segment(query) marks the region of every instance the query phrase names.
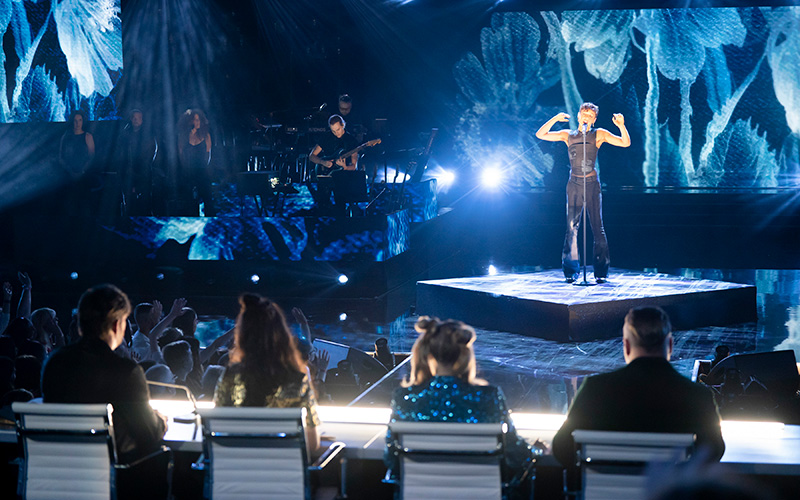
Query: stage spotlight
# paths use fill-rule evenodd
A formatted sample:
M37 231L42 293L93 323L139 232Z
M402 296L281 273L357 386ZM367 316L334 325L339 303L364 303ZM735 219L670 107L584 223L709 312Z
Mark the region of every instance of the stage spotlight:
M160 272L155 275L156 279L160 281L164 280L165 276L164 273Z
M489 265L488 268L488 275L493 276L498 274L498 269L493 265Z
M343 312L339 316L339 320L341 321L345 321L347 318L347 314Z
M77 272L73 272L70 274L70 278L73 280L77 280L79 276Z
M503 179L503 174L502 170L498 167L492 166L484 169L481 175L481 183L486 187L492 189L496 188L502 183Z
M250 281L254 284L258 284L260 280L260 276L257 274L253 274L252 276L251 274Z
M339 284L343 285L347 283L349 280L348 276L344 275L346 274L341 274L338 276L338 280Z
M449 170L442 170L441 175L437 178L438 182L442 184L442 187L447 187L453 184L456 177L454 172Z

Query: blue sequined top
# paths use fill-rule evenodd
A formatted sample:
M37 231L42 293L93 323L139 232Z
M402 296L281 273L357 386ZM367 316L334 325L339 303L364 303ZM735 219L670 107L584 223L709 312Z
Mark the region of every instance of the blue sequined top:
M451 376L434 376L426 383L405 388L401 387L394 391L391 403L391 422L404 421L452 422L459 423L486 423L503 422L508 424L508 433L506 443L506 462L513 473L523 470L532 460L532 453L529 445L516 434L502 390L498 387L489 385L473 385ZM387 467L394 471L398 470L397 458L393 451L394 440L391 432L387 432L386 440L387 446L384 458Z

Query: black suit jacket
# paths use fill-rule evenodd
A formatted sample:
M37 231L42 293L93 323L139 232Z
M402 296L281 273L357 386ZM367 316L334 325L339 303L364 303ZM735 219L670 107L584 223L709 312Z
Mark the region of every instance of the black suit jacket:
M717 460L723 455L725 447L721 434L718 411L710 390L682 376L664 358L646 357L636 359L621 369L587 378L577 393L563 425L554 437L552 449L555 456L565 466L574 465L574 442L571 434L575 429L642 432L695 433L698 448L705 446L710 449L712 459Z
M46 403L65 403L88 404L110 403L114 406L113 421L117 452L121 462L130 462L155 450L160 446L165 430L164 423L149 406L149 392L143 370L136 362L115 355L106 343L93 339L82 339L75 344L63 347L54 352L44 365L42 379L43 398Z

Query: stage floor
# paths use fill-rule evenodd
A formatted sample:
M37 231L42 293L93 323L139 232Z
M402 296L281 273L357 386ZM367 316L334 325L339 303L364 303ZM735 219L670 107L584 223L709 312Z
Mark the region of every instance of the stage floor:
M661 273L649 273L612 269L606 283L596 284L589 273L589 286L566 283L560 269L533 273L498 275L423 281L417 283L417 313L445 318L457 318L474 325L501 329L523 335L559 341L583 341L617 336L625 315L630 308L643 305L659 305L669 313L675 328L680 330L708 326L733 324L756 320L756 290L754 286L707 279L699 279Z
M476 327L477 337L475 348L480 376L503 389L511 408L520 411L564 414L574 392L585 376L609 371L624 366L620 329L613 338L576 342L561 342L515 334L497 327ZM690 377L695 359L712 359L716 347L724 343L735 353L764 352L783 349L795 349L800 360L800 270L735 270L672 268L646 271L659 272L688 279L719 281L756 287L757 320L726 326L713 326L674 330L673 366L685 376ZM315 336L350 345L362 350L372 350L376 339L383 337L388 338L390 348L396 352L409 352L418 335L413 328L419 315L410 311L396 317L377 320L366 308L359 308L355 304L323 302L281 303L286 310L297 304L307 313ZM384 406L389 404L392 392L408 372L406 365L390 378L377 385L357 404L371 406Z

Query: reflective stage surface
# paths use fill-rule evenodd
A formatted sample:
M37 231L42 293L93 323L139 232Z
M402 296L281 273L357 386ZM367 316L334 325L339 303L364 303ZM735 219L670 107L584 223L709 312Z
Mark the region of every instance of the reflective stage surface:
M582 342L562 343L478 327L475 346L480 376L503 388L511 408L525 412L566 413L569 398L585 376L618 368L624 364L620 338ZM645 269L644 272L668 273L679 276L753 285L757 288L758 321L722 327L713 326L674 332L675 344L672 358L673 364L683 375L690 376L695 359L712 359L716 346L723 344L729 346L732 353L747 353L800 348L800 270ZM391 321L371 321L369 313L352 304L312 303L301 306L309 317L313 336L345 344L366 351L373 351L375 339L386 337L393 352L409 352L417 335L413 327L418 316L409 312ZM357 406L385 406L389 404L391 393L408 371L407 365L401 367L358 400ZM285 303L283 307L290 308L292 304ZM339 406L348 402L336 401Z

